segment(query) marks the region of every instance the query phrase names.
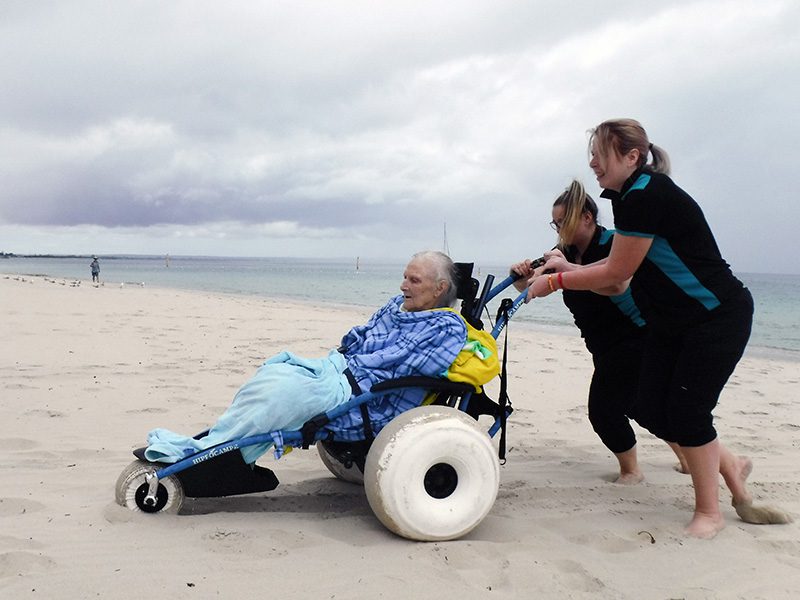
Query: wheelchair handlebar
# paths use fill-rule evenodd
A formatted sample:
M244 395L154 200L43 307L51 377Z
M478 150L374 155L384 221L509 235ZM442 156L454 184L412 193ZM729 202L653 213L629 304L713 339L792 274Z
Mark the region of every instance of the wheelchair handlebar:
M547 259L543 256L538 258L531 261L530 267L532 270L540 267L545 264ZM521 278L521 276L517 274L511 274L509 277L511 278L512 282L517 280Z
M492 290L486 295L484 304L487 304L491 300L516 281L522 277L514 272L507 277L491 289ZM545 264L546 260L543 256L531 261L531 269L535 269Z

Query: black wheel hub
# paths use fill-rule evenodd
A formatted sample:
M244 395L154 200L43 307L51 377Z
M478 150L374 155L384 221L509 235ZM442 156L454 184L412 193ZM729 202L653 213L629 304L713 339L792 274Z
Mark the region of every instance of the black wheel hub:
M458 475L456 471L450 464L444 463L438 463L429 468L424 477L424 486L427 493L432 497L438 499L443 499L449 497L456 489L458 485Z
M150 513L155 513L163 509L168 500L169 494L165 487L159 483L156 494L156 503L153 505L146 504L145 501L149 488L148 483L144 483L138 487L135 493L135 500L136 504L143 512Z

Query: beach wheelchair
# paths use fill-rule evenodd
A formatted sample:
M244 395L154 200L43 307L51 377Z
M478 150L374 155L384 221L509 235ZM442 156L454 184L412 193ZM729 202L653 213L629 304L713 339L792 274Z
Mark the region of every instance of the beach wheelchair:
M179 513L185 498L217 497L270 491L280 483L272 469L245 462L239 449L280 440L284 445L306 449L315 444L323 464L336 478L353 483L363 484L370 507L379 521L393 533L412 540L437 541L459 538L475 528L491 510L499 490L499 463L505 460L506 418L513 412L505 390L505 351L497 403L468 383L453 382L443 378L409 377L377 383L369 392L354 396L347 402L306 422L300 430L271 432L231 440L196 453L172 464L148 462L143 447L132 451L136 458L119 476L115 491L117 504L143 513ZM374 436L365 417L363 439L354 442L337 439L337 419L354 409L366 417L366 404L388 390L400 388L421 388L427 392L425 404L398 414ZM473 263L456 263L459 273L458 299L462 300L461 314L474 328L483 329L481 318L488 303L515 281L511 276L494 286L494 275L487 275L483 287L472 277ZM502 300L491 333L496 340L525 298L524 292L514 300ZM491 424L487 432L478 421L480 415L489 415ZM500 431L498 450L491 440ZM194 436L199 440L209 431Z

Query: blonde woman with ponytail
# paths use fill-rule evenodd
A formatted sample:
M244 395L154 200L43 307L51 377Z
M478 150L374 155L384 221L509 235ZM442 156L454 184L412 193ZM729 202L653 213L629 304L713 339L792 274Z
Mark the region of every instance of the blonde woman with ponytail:
M734 455L720 443L711 415L723 388L742 355L750 335L753 310L752 295L734 275L722 256L699 204L669 178L670 164L666 151L651 143L642 125L631 118L605 121L590 131L590 167L612 204L616 230L608 260L570 271L564 270L563 260L555 256L544 267L559 271L551 276L537 274L530 281L528 298L545 296L557 290L602 290L630 283L637 301L641 298L648 331L644 345L637 406L637 420L657 436L680 447L691 475L695 494L694 514L685 531L689 536L711 539L726 525L719 506L719 473L731 492L733 506L742 520L751 523L785 523L791 520L783 511L755 504L745 484L753 465L749 459Z

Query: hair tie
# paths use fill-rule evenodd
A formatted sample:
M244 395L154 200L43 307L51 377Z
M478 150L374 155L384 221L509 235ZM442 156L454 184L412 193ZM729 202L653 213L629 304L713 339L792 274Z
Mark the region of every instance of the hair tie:
M653 148L653 144L651 143L649 143L649 151L652 152Z

